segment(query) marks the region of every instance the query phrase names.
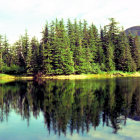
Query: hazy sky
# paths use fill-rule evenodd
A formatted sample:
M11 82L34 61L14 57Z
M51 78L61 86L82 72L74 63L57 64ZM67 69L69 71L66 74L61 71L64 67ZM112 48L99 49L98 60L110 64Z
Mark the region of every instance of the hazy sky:
M46 22L46 21L50 21L56 18L61 18L68 19L66 18L76 19L74 18L81 19L86 19L89 23L93 22L97 27L102 26L106 24L108 24L108 18L114 17L120 24L125 29L132 26L139 25L140 25L140 0L0 0L0 34L4 35L5 34L7 35L8 39L11 43L18 39L21 34L24 34L26 28L28 30L28 34L31 36L35 35L36 36L40 39L41 37L41 33L42 29Z

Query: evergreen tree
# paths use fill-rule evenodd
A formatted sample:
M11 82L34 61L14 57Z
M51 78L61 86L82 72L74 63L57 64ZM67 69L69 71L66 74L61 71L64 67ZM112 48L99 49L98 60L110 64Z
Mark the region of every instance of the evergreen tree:
M103 53L103 49L100 37L98 33L98 31L95 25L92 24L89 29L89 44L90 48L93 61L92 63L94 64L94 67L91 68L95 69L93 68L96 67L99 69L102 68L100 69L105 70L104 66L105 62L105 58Z
M31 40L31 45L30 43L31 47L31 65L33 70L33 74L35 74L39 71L40 67L39 61L40 63L39 58L39 43L36 37L33 37Z
M134 45L134 37L130 31L127 37L129 42L129 45L131 49L131 53L132 53L132 49Z
M30 54L29 50L30 52L29 44L30 46L29 38L27 33L27 29L25 32L25 34L26 35L22 36L22 52L21 52L24 60L25 66L24 65L25 71L26 72L27 72L28 66L27 65L29 65L29 61L30 57L29 59L29 52ZM27 64L27 63L28 63L28 64Z
M121 46L118 46L118 36L120 32L119 33L119 29L117 25L118 25L118 21L117 23L114 18L110 18L109 20L110 22L107 26L106 24L107 37L106 35L107 39L107 43L111 48L112 46L112 48L108 50L112 51L112 56L113 54L112 58L109 59L112 61L112 65L113 67L114 64L114 68L112 67L113 69L114 71L117 67L118 63L118 48Z
M58 22L56 21L55 25L56 24L54 40L53 49L53 67L55 71L55 74L69 74L74 73L74 69L73 64L72 54L70 50L70 45L69 41L68 36L65 29L63 20L62 20Z
M82 43L83 52L83 56L85 56L85 73L91 73L92 71L92 65L93 59L89 44L89 34L87 24L88 23L84 20L83 34Z
M67 27L68 37L70 41L70 48L72 52L74 52L75 46L75 36L74 27L69 18L68 20Z
M50 34L49 36L49 30L48 25L47 23L43 32L42 44L43 52L43 70L45 74L50 74L48 75L53 74L53 70L52 59L52 45L50 44L51 38Z
M111 71L115 70L114 56L113 48L114 48L113 44L110 40L109 43L107 47L106 61L106 67L107 71Z
M24 72L25 67L26 63L25 65L25 59L23 54L22 41L22 37L17 41L16 41L14 45L16 50L16 52L15 56L16 54L15 59L15 64L19 65L21 68L21 70L22 68Z
M4 36L3 47L3 62L6 64L4 65L10 66L10 58L9 49L9 45L6 35Z
M2 36L0 34L0 74L2 72L3 60L3 54L2 41Z
M105 46L106 46L106 44L105 45L106 41L105 40L104 30L102 28L100 28L100 47L101 49L99 49L99 52L100 54L99 55L100 57L99 57L99 60L100 58L103 58L101 59L102 60L102 63L100 63L100 60L99 62L101 66L101 70L105 71L106 70L106 66L105 67L106 47ZM100 52L101 52L101 53Z
M96 32L98 32L96 27L92 24L90 27L89 32L89 44L90 48L93 58L93 62L96 62L97 60L97 54L98 40L98 33Z
M33 75L33 71L32 60L32 56L33 58L32 53L32 49L30 44L28 47L28 50L26 58L26 73L29 75Z
M137 68L137 70L140 70L140 43L138 35L136 35L136 37L134 39L134 43L132 47L131 46L132 50L131 48L132 52L132 56L136 64Z
M78 74L85 73L85 67L86 69L85 64L85 59L83 51L82 42L82 40L80 36L82 36L80 34L79 27L76 20L75 21L73 26L74 26L75 41L75 47L73 53L74 63L75 73Z
M120 36L121 41L120 44L120 51L119 62L118 67L119 65L119 70L125 71L129 71L129 72L137 70L136 69L136 65L132 57L130 49L129 43L127 39L126 34L124 32L124 30Z

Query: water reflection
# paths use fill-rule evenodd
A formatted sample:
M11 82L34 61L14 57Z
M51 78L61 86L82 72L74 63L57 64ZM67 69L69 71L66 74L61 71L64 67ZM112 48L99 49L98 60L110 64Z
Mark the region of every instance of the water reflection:
M140 119L140 78L116 78L118 79L95 80L78 80L74 81L64 80L51 80L45 81L41 83L35 82L16 82L5 84L0 85L0 121L2 122L8 120L10 111L13 110L18 114L20 114L23 120L27 120L27 124L30 125L30 120L33 113L34 118L38 118L41 111L44 117L44 124L46 125L49 132L53 131L55 134L59 135L63 134L66 135L69 131L73 136L73 132L81 133L88 132L92 129L96 129L102 121L103 126L107 126L111 128L113 133L117 133L119 129L127 123L126 120L128 118L139 121Z

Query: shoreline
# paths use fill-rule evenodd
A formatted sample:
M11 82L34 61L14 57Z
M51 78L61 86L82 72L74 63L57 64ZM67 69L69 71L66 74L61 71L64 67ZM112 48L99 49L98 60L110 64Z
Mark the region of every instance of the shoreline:
M140 77L140 73L136 72L136 73L129 74L123 73L117 73L111 74L107 73L101 74L90 74L76 75L65 75L51 76L44 76L40 78L45 79L57 79L60 80L58 79L62 80L60 79L65 80L66 79L73 80L78 79L76 80L80 79L78 80L83 79L93 79L108 78L123 77Z
M140 77L140 73L139 72L131 73L115 72L116 73L111 72L109 73L93 74L89 74L73 75L62 75L46 76L38 77L38 79L48 79L64 80L66 79L71 80L75 80L78 79L76 80L80 79L78 80L83 79L93 79L108 78L123 77ZM4 82L19 80L32 80L35 78L32 76L15 76L4 74L0 74L0 81L6 81Z

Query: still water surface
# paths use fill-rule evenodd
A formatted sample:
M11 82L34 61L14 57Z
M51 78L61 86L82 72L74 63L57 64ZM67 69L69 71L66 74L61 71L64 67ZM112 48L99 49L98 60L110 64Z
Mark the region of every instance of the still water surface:
M50 80L37 82L29 81L28 82L24 81L13 82L5 84L0 84L0 140L68 140L136 140L140 140L140 78L115 78L117 79L87 80Z

